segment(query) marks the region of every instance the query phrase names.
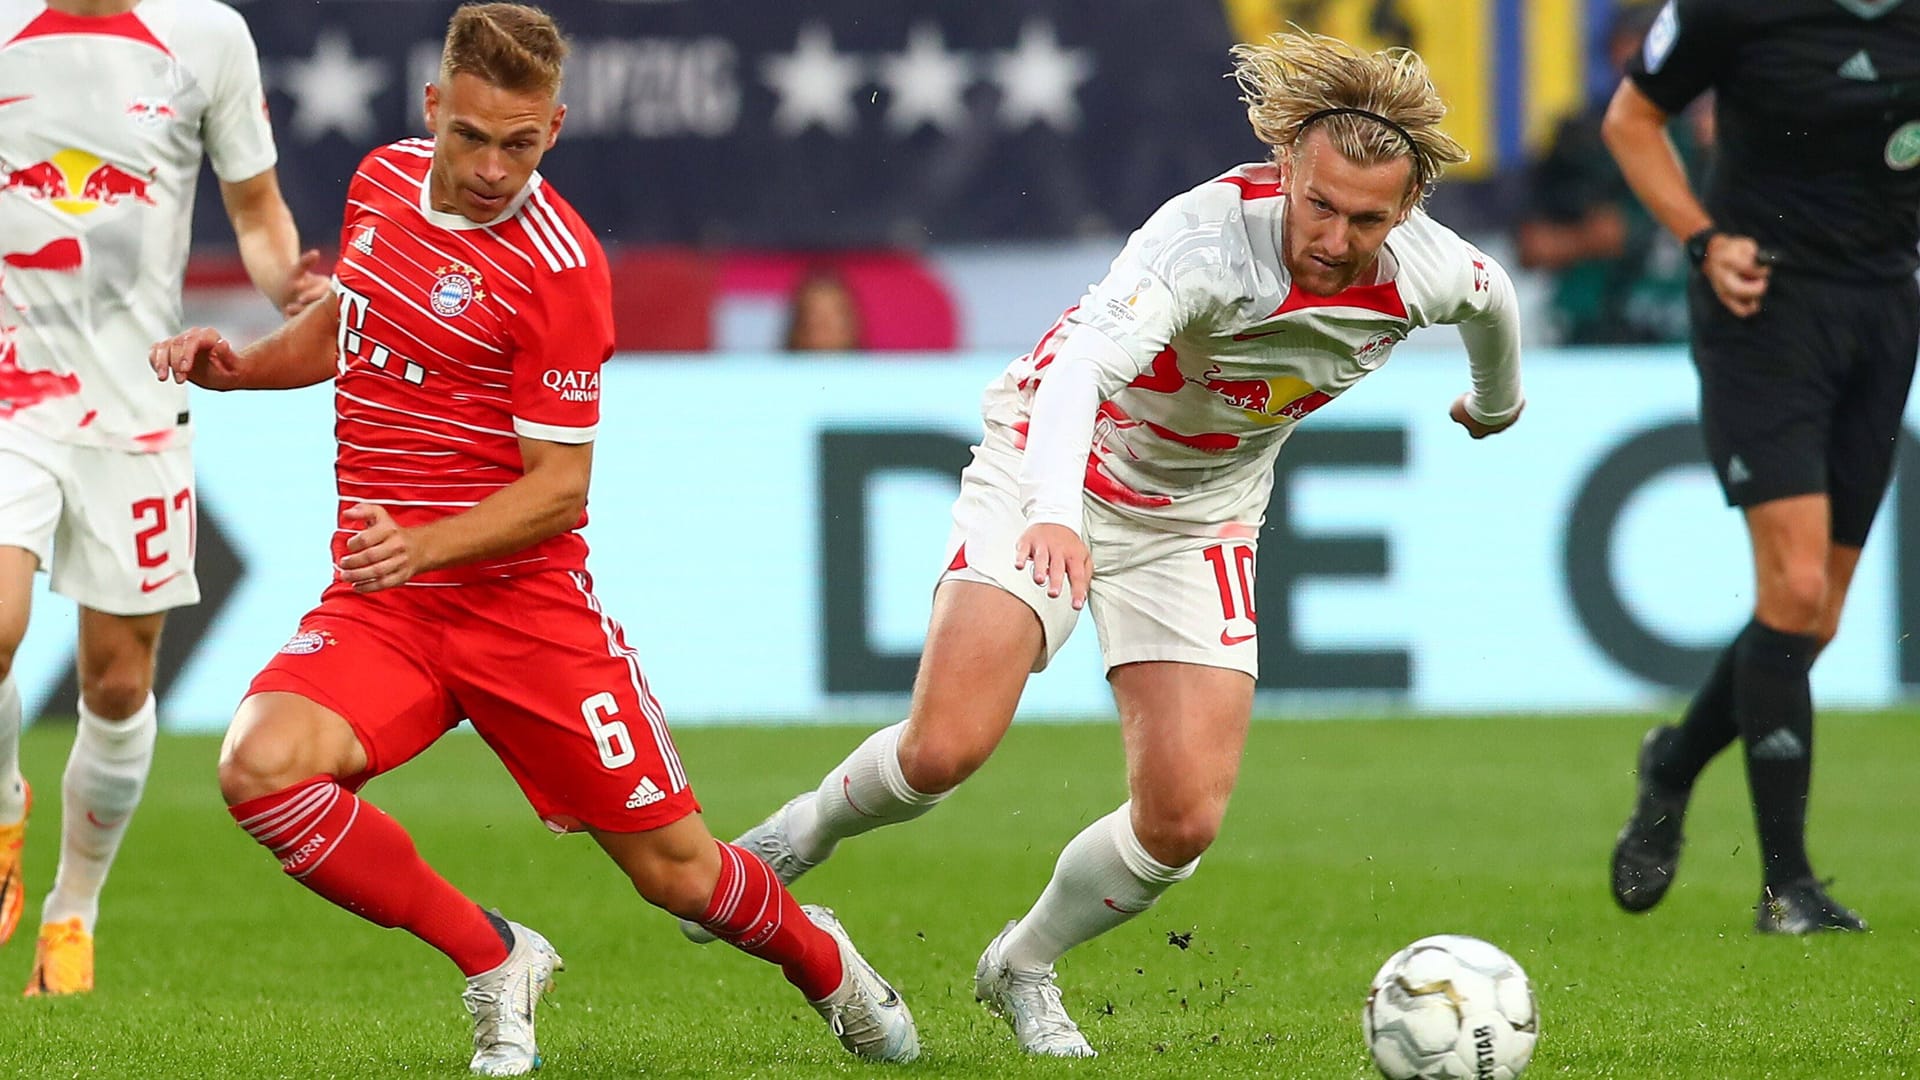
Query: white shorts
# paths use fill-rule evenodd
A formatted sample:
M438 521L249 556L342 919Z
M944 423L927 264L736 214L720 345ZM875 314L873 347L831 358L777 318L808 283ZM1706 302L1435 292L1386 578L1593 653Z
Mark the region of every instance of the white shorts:
M192 604L200 599L193 563L196 508L190 448L180 447L147 454L56 442L13 423L0 421L0 545L26 548L51 575L52 590L88 608L108 614L141 615Z
M1144 661L1175 661L1237 670L1258 677L1258 656L1253 591L1257 536L1251 529L1245 537L1190 536L1144 526L1089 498L1085 510L1084 532L1095 567L1087 606L1094 620L1106 669ZM1079 616L1065 590L1057 599L1033 581L1031 571L1014 569L1014 547L1026 524L1017 489L1018 456L982 446L963 474L947 549L947 569L940 580L962 580L994 585L1024 601L1041 620L1046 643L1032 670L1042 671L1068 638Z

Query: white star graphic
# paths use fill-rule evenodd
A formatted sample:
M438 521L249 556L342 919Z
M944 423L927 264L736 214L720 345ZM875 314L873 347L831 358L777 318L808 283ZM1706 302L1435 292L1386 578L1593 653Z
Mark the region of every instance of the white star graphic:
M1021 130L1034 123L1043 121L1059 131L1071 131L1079 125L1080 111L1075 96L1078 86L1092 76L1094 65L1087 48L1062 49L1052 24L1036 19L1023 24L1017 46L1013 50L996 52L993 62L994 76L1003 91L1002 116L1009 130Z
M948 50L938 25L921 22L912 27L905 52L886 54L879 62L879 79L889 92L889 105L886 118L889 129L899 135L910 134L926 123L948 132L958 131L965 119L964 96L973 65L965 56Z
M780 96L771 122L776 131L792 137L815 125L842 136L852 133L858 124L852 95L864 78L861 62L853 56L836 52L829 29L814 21L800 29L793 53L768 56L762 63L762 80Z
M391 80L385 64L377 59L357 60L346 35L335 28L320 33L309 58L280 61L275 81L294 100L294 112L289 129L307 141L315 141L328 131L336 131L352 140L365 140L373 134L377 125L370 102Z

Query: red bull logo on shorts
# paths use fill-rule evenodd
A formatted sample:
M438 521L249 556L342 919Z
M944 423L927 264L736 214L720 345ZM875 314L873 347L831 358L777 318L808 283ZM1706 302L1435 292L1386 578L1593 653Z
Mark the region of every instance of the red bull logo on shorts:
M68 214L83 215L127 201L156 205L150 190L158 171L151 169L143 175L106 161L87 151L65 149L44 161L15 168L0 165L0 192L10 192L50 203L54 208Z

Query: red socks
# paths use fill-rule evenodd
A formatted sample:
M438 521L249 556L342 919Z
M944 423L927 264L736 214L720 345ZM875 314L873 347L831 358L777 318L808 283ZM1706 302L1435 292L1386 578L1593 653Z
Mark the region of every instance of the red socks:
M469 976L495 968L506 959L508 948L482 910L453 887L421 859L408 835L398 823L325 776L320 776L229 808L237 823L278 858L285 873L327 900L381 926L405 929L448 956Z
M813 923L767 865L747 850L716 840L720 853L720 872L714 895L698 922L721 939L750 954L781 966L788 980L811 1001L821 1001L839 987L844 974L837 941Z
M403 928L450 957L469 976L494 968L506 959L507 947L483 911L426 865L399 824L325 775L229 808L239 825L280 859L284 872L326 899L381 926ZM713 898L699 921L719 937L750 954L781 966L788 980L814 1002L838 989L844 974L837 941L811 922L766 864L746 850L719 841L720 871Z

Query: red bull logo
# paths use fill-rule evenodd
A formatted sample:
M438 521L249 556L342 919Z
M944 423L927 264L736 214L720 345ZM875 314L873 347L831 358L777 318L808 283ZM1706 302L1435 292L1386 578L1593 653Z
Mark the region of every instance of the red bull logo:
M60 151L44 161L5 171L0 176L0 192L14 192L32 199L48 201L55 209L73 215L82 215L129 200L155 206L151 190L157 170L151 170L144 176L106 161L87 151L68 149Z
M1224 379L1219 377L1220 367L1214 364L1203 376L1203 385L1209 391L1225 399L1229 404L1247 411L1266 414L1273 395L1272 381L1262 379Z
M72 237L61 237L47 243L35 251L27 252L10 252L0 257L0 262L8 267L59 272L72 272L80 269L84 261L84 251L78 240Z
M1220 365L1213 365L1197 380L1205 389L1223 398L1227 403L1248 413L1265 422L1275 423L1302 419L1331 400L1332 396L1295 377L1264 379L1222 379Z
M8 419L18 413L48 400L76 395L81 388L77 375L42 371L26 371L19 367L17 349L11 329L0 328L0 419Z
M167 101L157 98L142 97L134 99L128 106L126 112L135 122L150 126L177 119L178 115L173 106Z

